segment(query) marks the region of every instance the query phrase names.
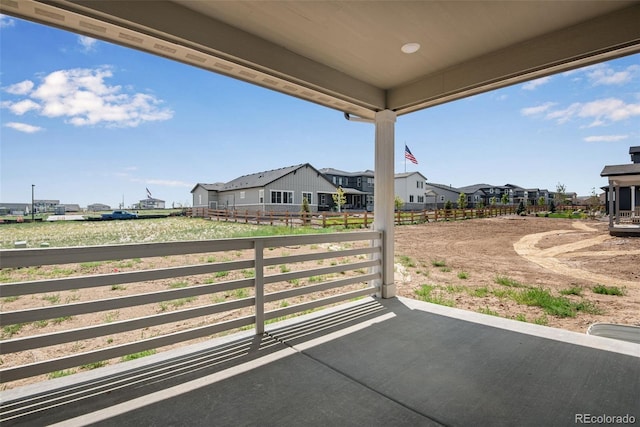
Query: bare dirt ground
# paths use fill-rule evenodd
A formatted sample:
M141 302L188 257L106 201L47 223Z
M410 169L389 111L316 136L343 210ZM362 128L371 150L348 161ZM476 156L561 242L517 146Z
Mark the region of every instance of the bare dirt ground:
M607 223L596 221L507 216L505 217L398 227L395 232L397 269L396 280L399 295L417 299L416 291L424 285L433 285L432 294L458 308L482 312L584 333L590 324L597 322L612 322L640 326L640 238L628 238L613 237L608 234ZM520 304L503 294L509 287L496 283L497 276L516 281L523 288L539 288L548 290L553 296L562 296L576 302L590 302L600 314L578 311L575 317L562 317L546 314L542 308ZM624 291L623 296L594 293L593 288L598 285L616 287Z

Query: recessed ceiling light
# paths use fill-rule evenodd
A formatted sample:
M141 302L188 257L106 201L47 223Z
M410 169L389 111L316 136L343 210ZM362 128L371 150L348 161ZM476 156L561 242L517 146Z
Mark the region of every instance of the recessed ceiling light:
M401 48L402 52L409 54L414 53L420 49L420 44L418 43L410 42L412 43L407 43L402 46Z

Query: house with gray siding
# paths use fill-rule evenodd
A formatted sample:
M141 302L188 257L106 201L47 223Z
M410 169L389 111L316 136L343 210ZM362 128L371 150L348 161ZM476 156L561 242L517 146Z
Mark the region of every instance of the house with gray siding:
M302 205L302 199L306 199L312 212L320 210L329 210L333 205L332 195L336 193L337 189L323 174L308 163L245 175L226 183L208 184L198 184L192 189L193 207L207 207L216 209L275 211L300 212Z
M426 204L428 209L443 209L448 200L455 207L457 204L458 198L461 192L460 190L450 185L441 184L430 182L425 182L425 193L428 193L426 197Z
M319 170L335 187L341 187L345 193L346 199L345 209L358 210L364 210L373 211L374 179L374 172L369 170L354 172L348 172L330 168L323 168Z
M608 179L608 183L606 199L606 207L609 218L609 229L611 234L616 235L625 232L635 235L640 235L640 146L632 146L629 151L632 163L619 165L609 165L605 166L600 175ZM632 228L620 229L620 223L629 223Z

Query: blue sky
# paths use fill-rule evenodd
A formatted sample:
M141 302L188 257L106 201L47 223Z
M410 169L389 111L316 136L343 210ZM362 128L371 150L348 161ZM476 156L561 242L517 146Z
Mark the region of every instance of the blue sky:
M0 202L30 202L32 183L36 199L54 199L83 206L94 203L130 205L146 197L146 189L169 205L191 205L191 190L196 183L227 181L246 174L308 162L317 168L331 167L352 172L374 168L374 126L344 120L342 113L255 86L144 53L2 15L0 25ZM462 186L481 183L555 189L558 183L583 196L607 183L599 175L604 165L629 163L628 147L640 145L640 55L634 55L427 109L398 118L396 125L396 172L404 172L404 143L408 145L420 164L406 164L407 171L419 171L432 182Z

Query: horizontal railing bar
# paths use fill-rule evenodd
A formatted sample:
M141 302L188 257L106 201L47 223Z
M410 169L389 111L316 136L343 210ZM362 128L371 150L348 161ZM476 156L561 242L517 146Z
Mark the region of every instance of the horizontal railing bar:
M265 247L277 247L289 245L316 244L321 243L327 243L351 241L374 240L378 240L382 238L382 233L378 231L359 231L357 232L334 233L320 234L313 234L286 236L276 236L263 238Z
M59 264L79 263L84 262L156 257L197 253L207 253L224 251L249 249L253 248L255 238L242 238L238 239L223 239L196 241L184 241L138 244L91 246L51 248L18 249L0 250L1 268L12 268Z
M56 359L39 362L8 368L0 369L0 378L6 382L74 367L102 360L106 360L177 343L237 328L255 323L255 316L248 316L219 323L177 332L169 334L98 350L63 357Z
M168 313L157 314L144 317L70 330L3 341L0 347L0 354L4 354L55 345L73 341L87 339L165 324L218 313L251 306L256 303L254 298L250 297L217 304L191 308Z
M281 273L272 275L268 275L264 277L264 282L265 284L296 279L318 275L337 273L344 271L377 266L380 266L380 261L376 259L377 260L369 260L356 263L347 264L343 264L327 267L297 271L285 273Z
M290 306L265 312L265 320L272 319L289 315L315 308L327 305L362 296L369 296L377 292L376 286L362 289L348 292L324 298Z
M276 247L312 243L324 243L381 239L381 233L376 231L364 231L360 232L317 234L223 239L196 241L185 241L137 244L91 246L52 248L16 249L0 250L1 268L12 268L59 264L79 263L83 262L155 257L236 250L253 249L255 240L263 240L265 247Z
M254 283L253 279L242 279L232 281L154 292L78 303L47 307L36 308L0 313L0 325L6 325L53 319L69 316L91 313L171 300L249 287L253 287Z
M4 297L15 296L71 290L130 283L213 273L221 271L230 271L254 267L254 260L237 261L176 267L139 271L103 274L99 275L52 279L24 282L17 282L5 284L0 284L0 295Z
M345 286L351 284L371 281L372 280L381 279L381 274L377 273L359 276L355 276L333 281L329 281L313 285L309 285L301 287L265 294L265 302L270 302L298 296L326 290Z
M303 262L317 260L366 254L373 254L378 253L381 251L380 247L367 247L363 248L325 252L297 255L276 257L264 258L264 265L274 265L290 263Z

